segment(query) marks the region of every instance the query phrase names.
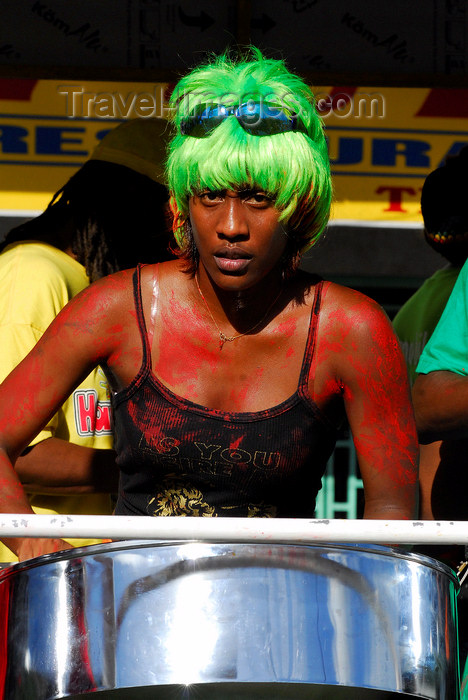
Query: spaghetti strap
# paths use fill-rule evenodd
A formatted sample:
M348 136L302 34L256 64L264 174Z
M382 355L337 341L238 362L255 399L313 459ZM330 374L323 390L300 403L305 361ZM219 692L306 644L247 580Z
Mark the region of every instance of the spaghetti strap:
M145 321L143 312L143 308L141 292L141 271L143 266L140 262L137 266L133 275L133 286L134 300L138 325L142 342L143 355L142 360L142 366L151 368L151 348L149 340Z
M314 299L311 312L310 320L307 343L305 351L299 379L298 391L301 393L307 388L311 366L315 350L319 316L324 280L320 278L315 287Z
M150 311L149 328L147 326L147 331L148 345L150 353L150 365L151 363L151 351L153 344L155 324L159 303L159 263L154 266Z

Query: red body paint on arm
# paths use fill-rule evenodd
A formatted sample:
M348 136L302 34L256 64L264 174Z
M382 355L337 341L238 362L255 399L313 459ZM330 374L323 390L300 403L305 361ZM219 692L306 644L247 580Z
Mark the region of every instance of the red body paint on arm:
M376 303L359 293L339 288L336 298L333 292L329 315L320 336L319 353L315 368L319 378L324 365L335 378L335 391L341 394L352 433L365 489L365 518L416 518L418 471L418 444L406 367L397 338L386 315ZM318 382L319 401L325 401L332 388L328 379Z

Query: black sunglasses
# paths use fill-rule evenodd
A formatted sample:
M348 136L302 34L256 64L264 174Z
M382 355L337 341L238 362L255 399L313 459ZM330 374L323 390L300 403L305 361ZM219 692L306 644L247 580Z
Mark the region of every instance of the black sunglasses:
M307 128L297 115L288 115L280 107L266 103L249 101L238 106L229 107L219 104L200 104L192 114L182 119L180 123L180 134L198 138L202 138L208 135L227 118L234 115L243 129L254 136L268 136L281 133L295 131L307 134Z

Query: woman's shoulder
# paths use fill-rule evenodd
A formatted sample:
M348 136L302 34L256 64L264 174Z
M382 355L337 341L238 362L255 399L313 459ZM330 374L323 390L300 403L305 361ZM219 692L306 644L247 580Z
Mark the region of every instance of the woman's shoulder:
M184 263L179 259L175 259L173 260L151 264L142 264L140 267L140 277L142 281L153 280L155 277L159 279L189 277L189 275L184 273Z
M360 291L331 282L324 284L323 303L320 316L318 336L318 363L323 363L327 370L345 384L355 381L361 376L367 376L381 364L388 361L391 366L398 363L398 372L402 371L403 362L398 340L389 318L383 308L376 301Z
M353 312L366 311L370 309L382 311L382 307L377 301L360 291L344 285L331 281L324 280L324 296L330 304L341 304L345 310Z
M135 268L129 268L103 277L90 284L84 292L90 297L101 297L110 296L114 299L118 299L122 295L126 295L133 287L133 280L135 273Z
M115 311L118 315L128 311L134 316L138 296L142 299L144 309L150 303L156 288L176 293L187 284L188 275L183 274L180 261L176 260L152 264L143 264L136 268L123 270L102 278L88 287L83 298L87 298L96 307L102 306L108 314Z
M102 297L109 295L118 300L123 296L127 296L129 293L133 295L134 288L149 283L153 284L154 280L169 276L175 275L177 272L178 261L168 261L168 262L149 264L142 264L137 268L131 268L119 271L104 277L92 283L88 288L88 294L98 297Z
M321 287L321 310L333 311L339 309L346 315L350 314L353 315L367 312L374 310L378 313L382 313L382 307L374 300L363 293L357 290L323 278L319 275L306 271L301 270L299 275L296 275L296 282L295 284L297 297L302 293L306 301L311 305L316 297L316 291L319 286Z
M357 334L362 331L367 332L372 331L379 327L391 325L389 319L385 311L379 303L362 292L334 282L324 281L322 309L329 324L338 324L344 329Z
M70 301L60 313L61 320L82 323L87 319L86 324L89 328L93 325L102 325L110 322L116 316L124 317L126 311L132 311L134 307L133 298L133 281L134 269L126 269L101 278L87 286Z
M145 298L151 297L156 286L161 293L169 293L176 296L180 299L184 297L190 289L192 284L192 274L185 269L184 262L179 259L172 260L154 264L142 265L140 269L140 284L143 301L145 305Z

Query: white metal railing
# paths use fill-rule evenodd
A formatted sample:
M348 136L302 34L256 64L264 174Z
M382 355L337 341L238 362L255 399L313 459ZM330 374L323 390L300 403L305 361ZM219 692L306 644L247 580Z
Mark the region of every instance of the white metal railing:
M322 542L387 544L468 544L468 521L425 521L381 520L257 518L152 517L148 516L56 515L1 514L0 519L0 539L11 537L93 538L123 540L137 539L146 540L194 540L216 542L249 542L310 544Z

